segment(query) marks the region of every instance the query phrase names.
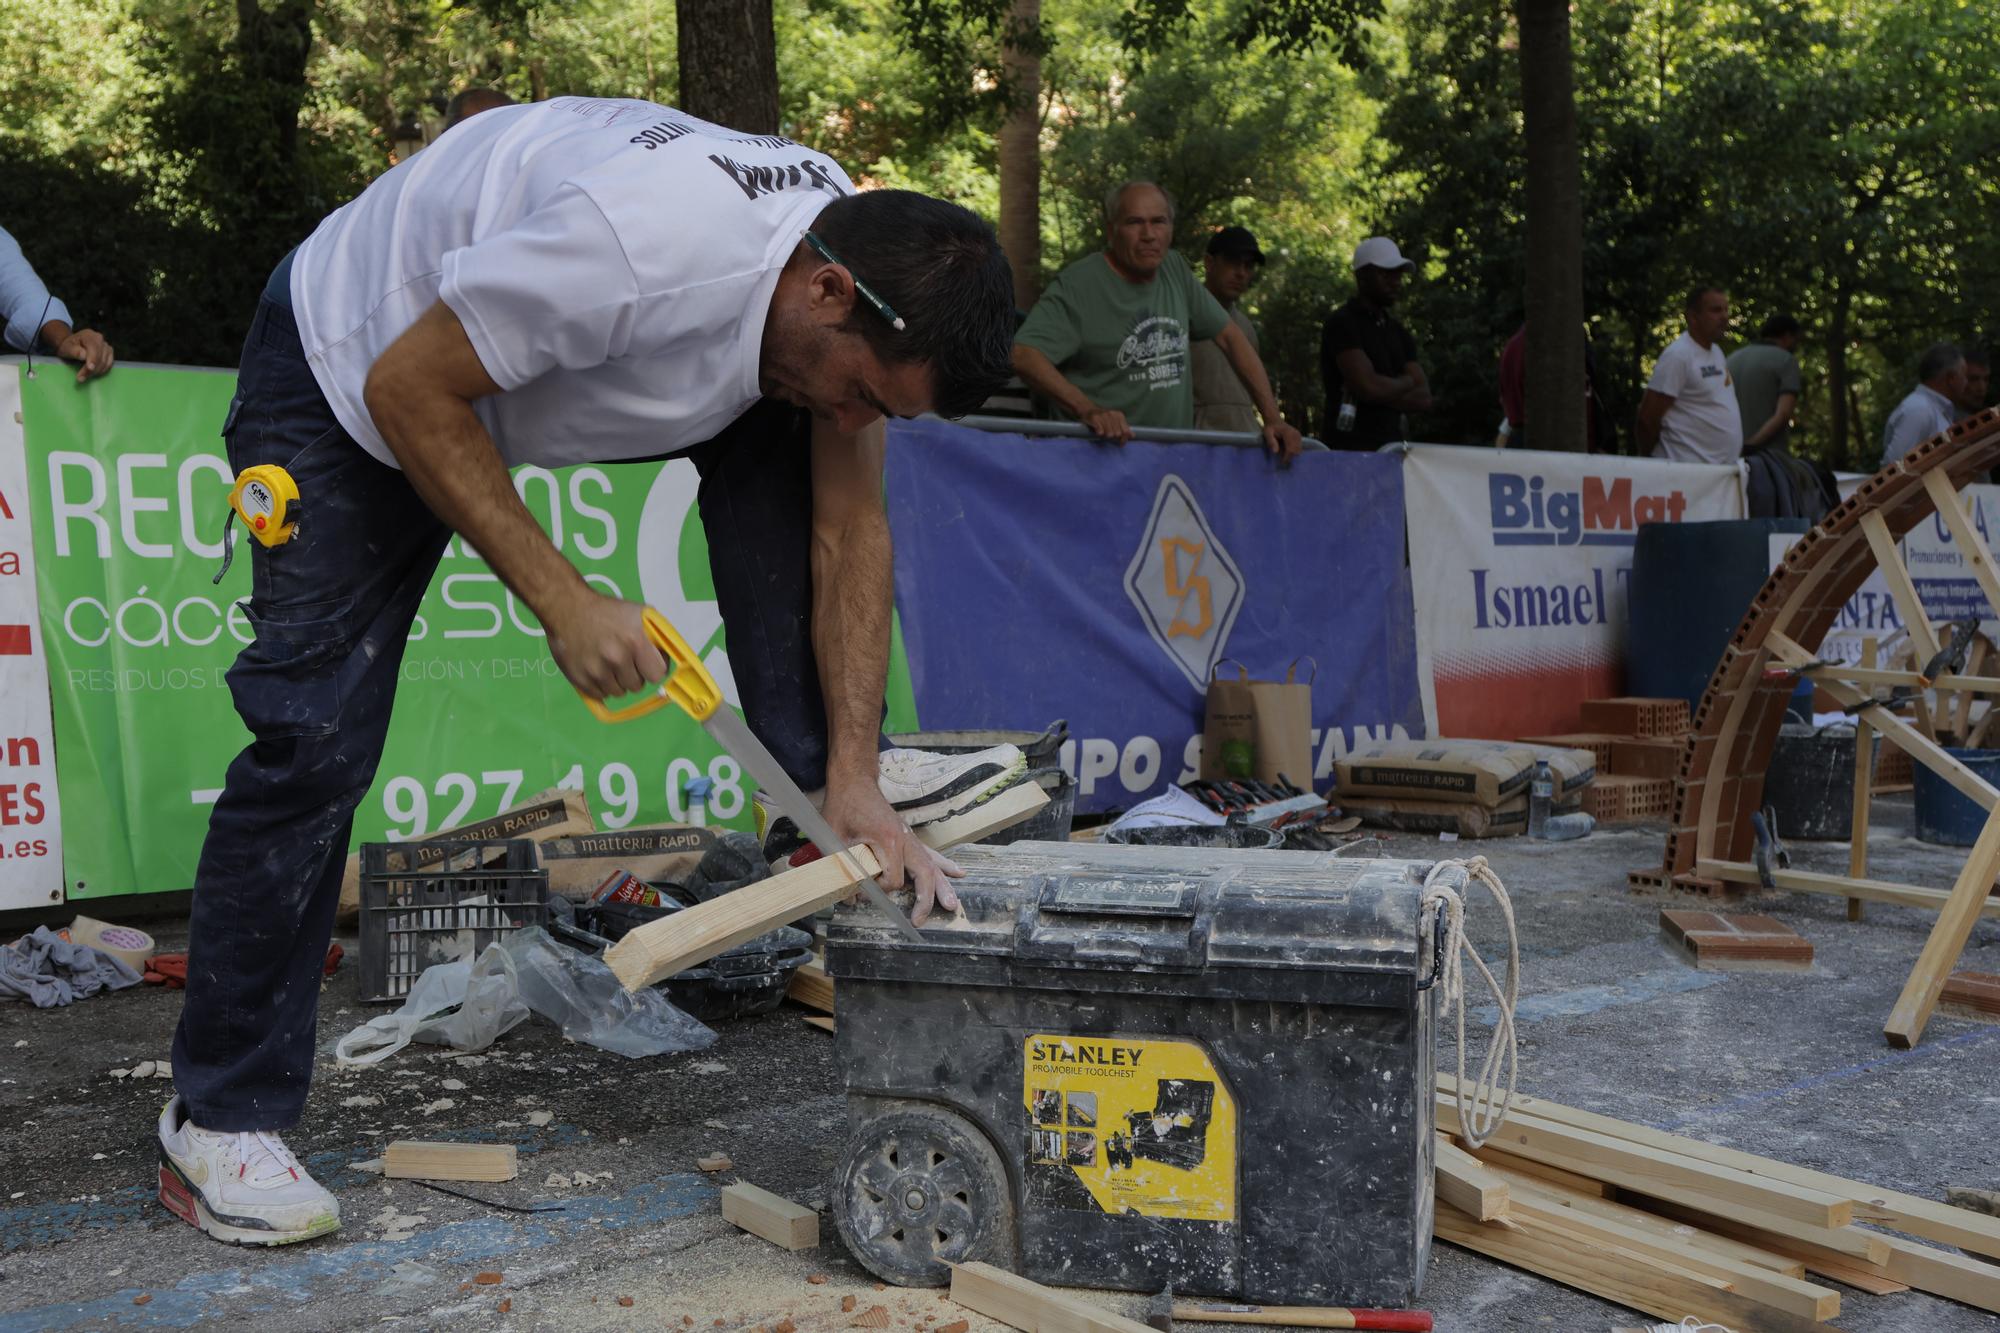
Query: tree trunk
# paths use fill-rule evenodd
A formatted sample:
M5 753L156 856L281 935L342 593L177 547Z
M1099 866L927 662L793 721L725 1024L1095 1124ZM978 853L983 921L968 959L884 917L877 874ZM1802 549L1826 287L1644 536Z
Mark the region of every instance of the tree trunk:
M1012 267L1016 307L1024 311L1034 305L1040 290L1039 136L1040 132L1040 0L1012 0L1009 28L1003 51L1004 70L1012 98L998 135L999 209L999 239Z
M282 0L267 10L254 0L237 0L238 27L235 42L246 84L261 102L273 135L271 143L277 165L288 172L296 159L299 114L305 95L305 72L311 45L311 9L306 0ZM289 189L289 181L272 182L274 192Z
M778 134L780 111L771 0L677 0L679 106L694 115L748 133Z
M1526 363L1527 443L1532 449L1582 452L1588 448L1585 405L1580 176L1568 0L1517 0L1526 163Z
M1850 313L1852 297L1848 288L1844 284L1835 290L1826 332L1829 424L1827 462L1831 467L1871 471L1870 460L1852 448L1851 433L1856 426L1849 408L1849 372L1847 359Z

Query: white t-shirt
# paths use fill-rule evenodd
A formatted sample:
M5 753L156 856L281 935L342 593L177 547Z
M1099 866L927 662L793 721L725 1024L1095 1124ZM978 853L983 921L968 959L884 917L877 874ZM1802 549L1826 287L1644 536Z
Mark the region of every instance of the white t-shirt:
M440 298L458 316L484 368L503 391L474 403L506 463L550 465L656 456L710 439L757 401L762 332L780 270L819 211L854 187L832 160L781 137L744 135L651 102L568 97L487 111L454 127L323 221L295 258L290 289L305 354L338 421L370 454L393 467L394 458L363 403L364 381L378 356Z
M1744 435L1739 407L1723 352L1716 344L1704 349L1685 331L1660 355L1647 388L1674 398L1660 423L1660 442L1653 456L1679 462L1730 463L1740 458Z

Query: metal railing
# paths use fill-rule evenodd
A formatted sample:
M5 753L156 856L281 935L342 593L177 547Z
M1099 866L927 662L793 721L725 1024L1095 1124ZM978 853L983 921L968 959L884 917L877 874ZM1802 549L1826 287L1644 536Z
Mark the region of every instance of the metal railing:
M1040 436L1093 439L1102 439L1080 422L978 415L961 418L955 423L990 432ZM1155 443L1216 445L1262 449L1265 443L1259 433L1193 429L1178 430L1141 426L1134 426L1134 439ZM1314 437L1304 437L1302 448L1306 451L1326 451L1329 447Z

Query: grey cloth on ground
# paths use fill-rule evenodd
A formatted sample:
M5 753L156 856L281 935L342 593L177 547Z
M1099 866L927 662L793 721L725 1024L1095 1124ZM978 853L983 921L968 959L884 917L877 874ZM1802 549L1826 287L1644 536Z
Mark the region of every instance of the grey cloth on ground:
M24 998L38 1008L58 1007L103 991L122 989L140 982L140 974L121 960L85 945L72 942L46 927L37 927L34 932L0 949L0 998Z

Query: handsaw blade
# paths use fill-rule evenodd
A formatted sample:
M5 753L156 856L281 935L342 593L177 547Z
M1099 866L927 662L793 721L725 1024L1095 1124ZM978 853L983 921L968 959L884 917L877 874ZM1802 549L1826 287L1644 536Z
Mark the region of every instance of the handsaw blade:
M859 866L846 857L846 844L747 726L726 704L717 709L701 724L726 752L738 760L751 778L792 818L802 834L819 847L823 854L841 859L856 877L862 891L907 940L922 942L923 936L872 876L861 875Z

